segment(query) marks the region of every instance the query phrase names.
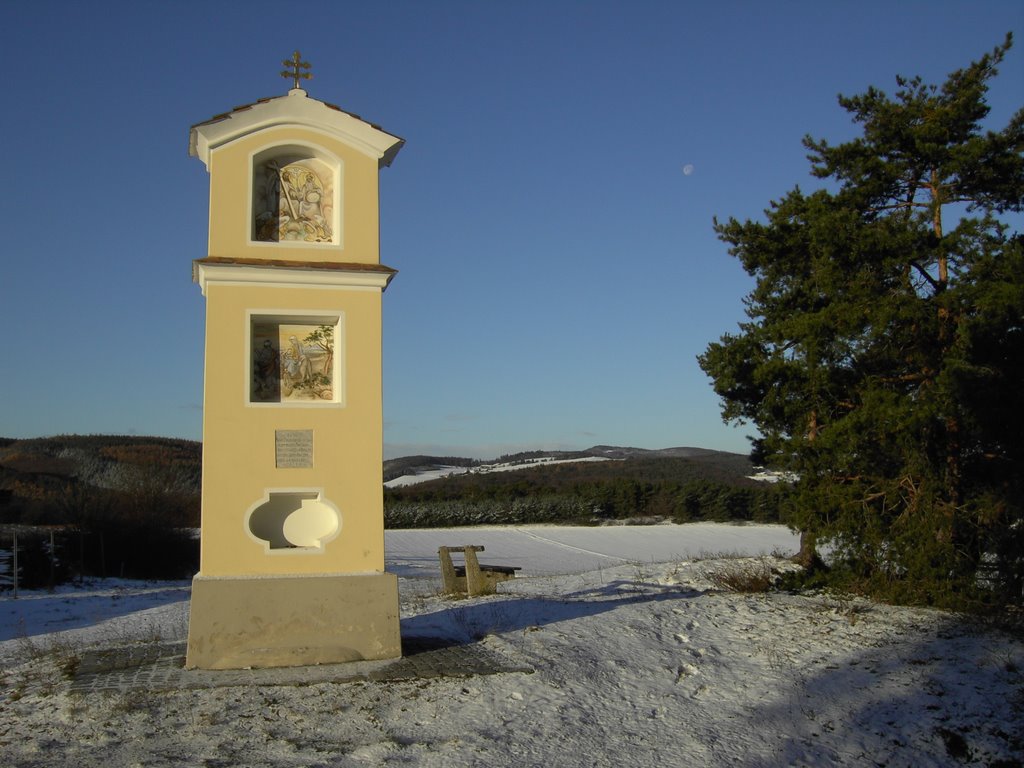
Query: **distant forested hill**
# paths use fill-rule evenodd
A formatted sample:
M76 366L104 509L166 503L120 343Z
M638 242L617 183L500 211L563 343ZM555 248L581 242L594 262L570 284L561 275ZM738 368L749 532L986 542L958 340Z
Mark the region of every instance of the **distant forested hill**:
M385 490L386 524L391 527L548 522L595 523L631 519L778 521L785 488L748 479L756 470L745 455L695 448L645 449L602 445L576 452L534 451L498 457L493 463L458 457L409 456L384 462L385 481L442 467L464 467L465 474ZM156 520L162 525L198 527L201 472L201 443L160 437L72 435L23 440L0 438L0 524L68 524L98 527L109 522Z
M198 498L201 476L201 444L193 441L156 437L95 435L65 435L52 437L20 440L0 438L0 522L69 522L68 515L73 513L74 497L89 493L105 496L105 503L153 502L159 497L174 497L181 522L198 525ZM160 504L160 511L168 513L167 504ZM191 503L195 509L185 509Z
M470 466L469 472L385 490L385 516L389 527L423 527L462 524L513 524L544 522L597 523L624 519L735 520L778 521L785 487L752 480L755 469L746 456L689 447L657 451L601 446L573 453L533 453L502 457L500 471L495 466L417 456L416 469L424 471L441 466ZM561 461L574 458L601 457L609 460L533 464L517 471L508 469L517 462L535 461L542 456Z
M193 575L198 567L198 543L193 531L199 524L201 464L201 445L197 442L157 437L72 435L23 440L0 439L0 550L10 551L17 530L20 550L19 579L24 586L52 585L70 577L115 575L142 578L181 578ZM0 588L11 585L10 560L0 571Z

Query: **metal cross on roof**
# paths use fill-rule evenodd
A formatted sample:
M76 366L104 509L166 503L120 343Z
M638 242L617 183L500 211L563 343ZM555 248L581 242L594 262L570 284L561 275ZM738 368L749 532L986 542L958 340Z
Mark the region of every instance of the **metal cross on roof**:
M293 89L300 89L300 80L305 79L312 79L312 73L300 71L310 69L310 63L301 60L300 52L296 50L291 59L282 62L287 69L283 70L280 75L285 78L293 78Z

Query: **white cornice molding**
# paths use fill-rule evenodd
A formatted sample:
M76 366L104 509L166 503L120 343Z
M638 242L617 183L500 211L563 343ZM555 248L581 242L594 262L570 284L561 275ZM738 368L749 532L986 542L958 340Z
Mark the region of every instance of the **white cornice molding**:
M189 154L200 158L209 169L210 154L220 147L259 131L282 126L293 126L315 130L335 138L383 164L389 163L404 141L350 114L309 97L300 89L294 89L286 96L273 98L248 106L239 108L227 114L193 126L190 131Z
M199 284L204 297L211 285L230 286L363 290L383 291L395 273L390 270L329 269L229 264L209 264L198 260L193 262L193 281Z

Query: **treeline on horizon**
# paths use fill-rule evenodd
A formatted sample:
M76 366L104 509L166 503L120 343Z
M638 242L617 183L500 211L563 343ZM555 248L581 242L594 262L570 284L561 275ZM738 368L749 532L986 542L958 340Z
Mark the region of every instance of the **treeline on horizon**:
M538 466L519 471L472 472L385 490L385 523L387 528L444 527L456 525L551 523L596 524L613 521L636 520L780 522L786 487L752 480L744 476L754 471L747 458L738 455L720 454L709 458L643 458L596 462L577 462Z
M19 581L23 587L52 585L80 577L186 578L198 570L198 542L195 532L200 523L201 443L160 437L71 435L25 440L0 439L0 588L11 585L9 559L4 562L4 551L10 552L14 530L19 536ZM470 473L384 491L385 525L390 528L549 523L594 525L614 521L779 521L784 488L747 479L753 468L746 456L710 452L696 457L654 457L541 465L510 471L489 471L479 460L421 456L389 461L388 471L438 464L470 468ZM500 457L509 465L550 455L539 451ZM558 459L585 457L585 453L558 453Z

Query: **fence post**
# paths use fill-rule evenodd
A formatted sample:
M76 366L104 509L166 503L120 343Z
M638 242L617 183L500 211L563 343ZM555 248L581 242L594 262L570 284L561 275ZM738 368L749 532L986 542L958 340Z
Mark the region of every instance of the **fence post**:
M13 566L12 570L13 578L13 599L18 599L18 546L17 531L12 531L13 543Z
M55 563L56 557L54 535L54 531L52 527L49 532L49 587L48 591L52 593L55 588Z

